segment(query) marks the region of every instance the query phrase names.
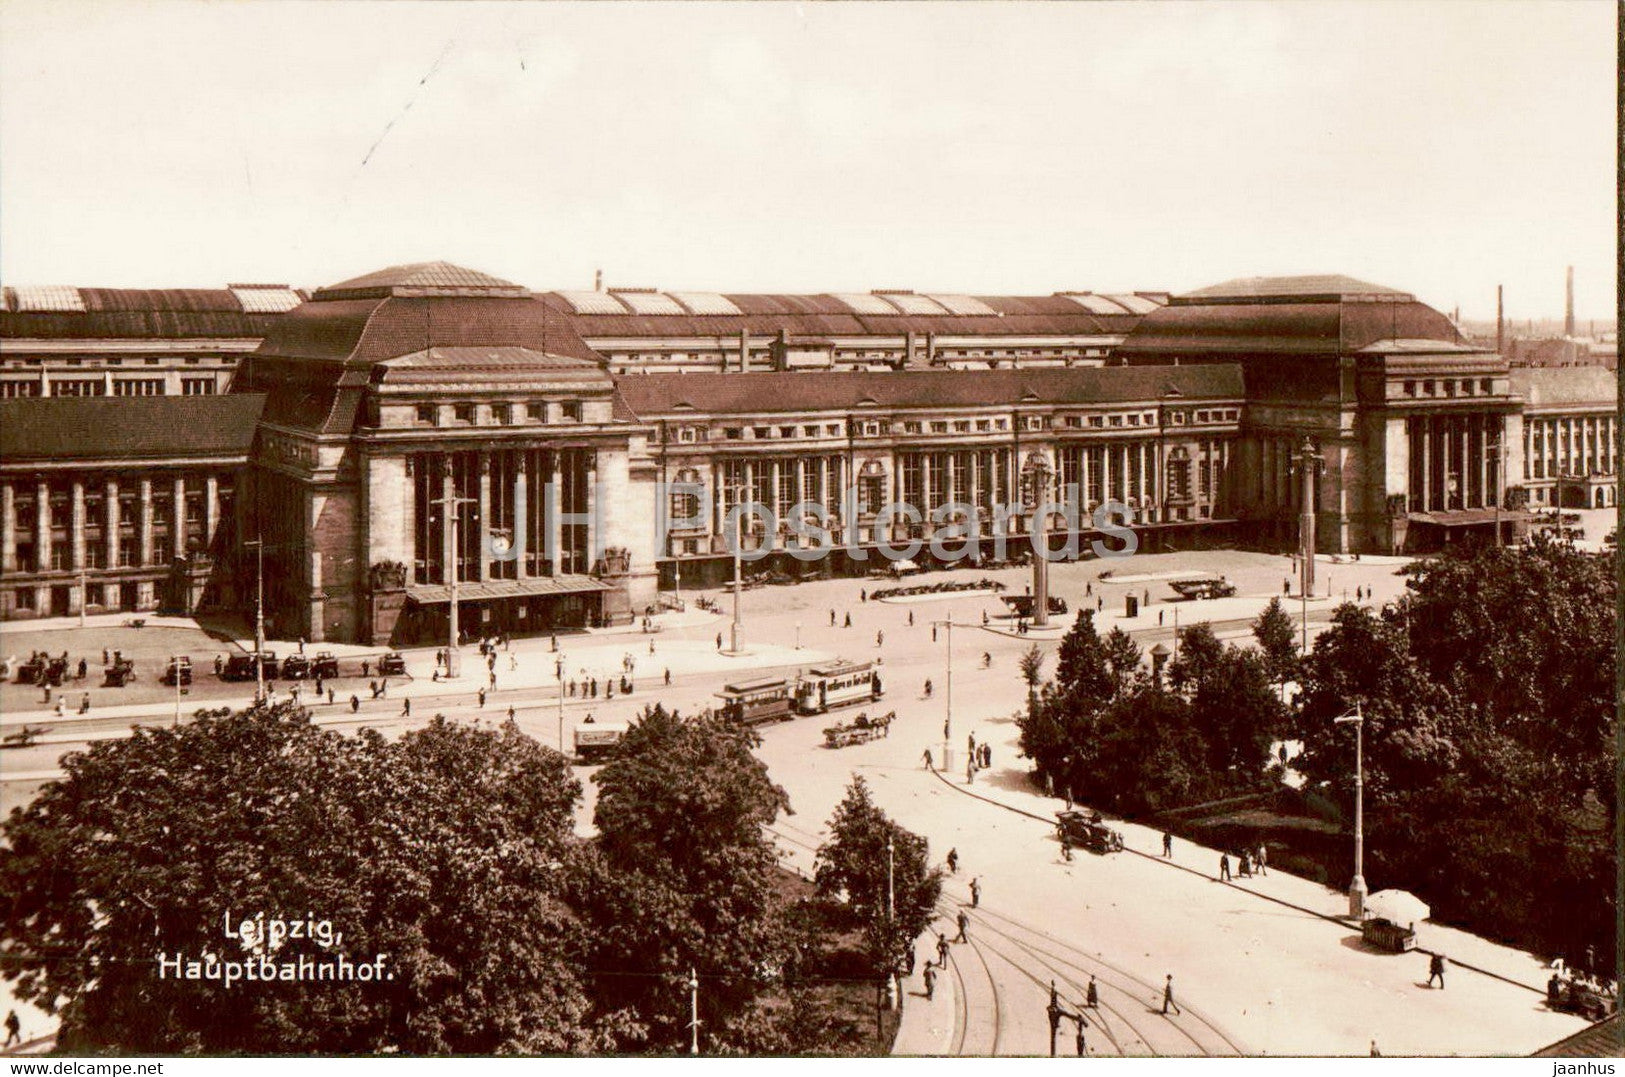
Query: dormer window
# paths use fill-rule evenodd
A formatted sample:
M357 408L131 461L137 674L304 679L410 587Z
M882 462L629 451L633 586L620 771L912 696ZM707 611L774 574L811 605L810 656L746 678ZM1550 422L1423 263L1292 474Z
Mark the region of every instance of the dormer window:
M560 403L560 418L565 421L580 421L582 417L582 405L580 401L571 400Z
M471 424L475 421L474 416L474 405L471 403L458 403L454 405L454 417L457 422Z
M432 404L420 404L416 406L415 413L416 422L420 425L432 426L437 425L437 407Z

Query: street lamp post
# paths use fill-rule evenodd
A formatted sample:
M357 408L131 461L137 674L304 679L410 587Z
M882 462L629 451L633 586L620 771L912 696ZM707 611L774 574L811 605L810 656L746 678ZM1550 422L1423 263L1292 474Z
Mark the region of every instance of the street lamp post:
M1354 875L1349 888L1349 916L1360 920L1364 915L1367 889L1363 874L1363 715L1361 707L1357 702L1356 712L1334 718L1334 724L1354 723L1356 730L1354 864Z
M1047 627L1049 623L1047 566L1047 500L1052 472L1045 460L1032 458L1023 470L1023 476L1028 486L1033 512L1031 519L1031 532L1033 559L1033 626L1039 628Z
M932 622L934 626L941 626L945 628L946 667L945 674L945 714L943 752L943 774L952 772L951 751L952 692L952 632L953 622L950 612L945 619Z
M1316 543L1315 532L1316 522L1314 498L1315 491L1314 482L1324 458L1315 448L1311 438L1306 434L1299 450L1293 454L1293 460L1302 484L1300 496L1303 503L1300 519L1300 547L1301 575L1300 579L1302 650L1305 654L1308 650L1307 627L1307 600L1314 587L1314 560Z
M262 657L265 647L263 586L263 537L248 541L243 545L254 547L256 555L256 598L255 621L255 654L254 658L256 686L255 697L256 705L264 700L264 679Z
M891 939L895 936L895 885L894 836L888 832L886 845L887 855L887 948L889 952ZM897 958L893 954L890 967L887 971L888 998L889 1008L896 1008L900 994L898 980Z
M558 741L560 754L564 755L564 739L563 735L564 713L564 682L563 671L565 659L564 653L560 652L557 657L556 664L556 674L558 685L557 715L558 719Z
M476 502L475 498L459 497L455 495L449 471L444 480L443 496L429 503L440 506L446 515L443 533L443 560L448 589L448 640L444 675L447 680L460 677L459 587L460 565L458 533L460 505Z
M734 570L732 583L733 597L732 622L730 628L730 654L738 656L741 652L740 642L741 626L740 600L742 585L742 569L743 513L737 515L732 545L733 563ZM741 493L750 489L743 483L728 488L728 492L733 499L735 507L744 504Z
M183 693L182 686L182 676L181 655L171 655L169 661L174 673L176 691L175 702L174 725L177 729L181 722L182 697Z

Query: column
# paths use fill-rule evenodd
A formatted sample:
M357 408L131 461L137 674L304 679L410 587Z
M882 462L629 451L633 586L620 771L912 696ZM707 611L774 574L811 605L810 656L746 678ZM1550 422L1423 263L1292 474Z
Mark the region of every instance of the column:
M16 571L16 542L15 491L13 483L6 482L0 485L0 571L8 574Z
M139 493L140 503L138 525L138 564L143 567L151 564L153 560L153 532L152 483L150 478L143 477L140 481Z
M587 525L585 559L588 571L595 567L600 538L598 531L598 511L599 507L597 495L598 471L596 450L590 450L590 463L587 471L586 498Z
M83 482L75 480L71 486L70 546L71 558L70 568L77 571L86 567L86 509Z
M1112 500L1112 494L1110 482L1113 472L1111 464L1112 448L1108 442L1102 445L1101 460L1101 471L1100 484L1102 505Z
M105 481L104 492L104 522L105 566L111 569L119 567L118 556L122 522L119 498L119 484L117 478L110 478Z
M1137 481L1140 492L1140 502L1142 507L1150 503L1148 486L1146 480L1146 445L1143 441L1135 444L1135 464L1137 476Z
M1431 418L1425 417L1417 423L1420 439L1421 463L1421 509L1424 513L1432 509L1431 499L1432 475L1431 436L1432 422Z
M218 477L211 473L205 479L205 549L212 552L219 522L219 486Z
M184 557L187 545L187 528L185 495L186 485L184 474L179 474L174 478L171 538L171 557Z
M35 522L37 559L37 571L50 571L52 564L50 509L50 488L47 482L39 481L36 488L36 518Z
M1479 503L1480 507L1490 507L1495 503L1491 483L1491 459L1494 449L1491 438L1490 416L1480 416L1475 420L1480 432L1479 443L1479 457L1478 466L1480 478L1479 485L1480 496Z
M489 580L491 563L486 549L485 538L491 528L491 479L490 472L491 462L489 452L482 450L477 453L478 485L478 540L476 544L477 556L477 578L481 581Z
M562 476L559 454L555 449L549 453L551 468L549 483L545 495L545 513L544 526L546 535L544 553L548 560L547 574L556 576L563 572L563 552L561 546L560 516L562 501Z

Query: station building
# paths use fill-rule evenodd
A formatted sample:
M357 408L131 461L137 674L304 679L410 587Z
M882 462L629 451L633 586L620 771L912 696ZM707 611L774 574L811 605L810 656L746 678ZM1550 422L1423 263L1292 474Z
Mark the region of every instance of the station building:
M1054 513L1045 530L1092 531L1091 510L1107 500L1130 506L1143 549L1232 543L1286 549L1296 541L1306 467L1317 514L1319 548L1330 552L1424 550L1499 525L1511 536L1527 499L1580 498L1613 482L1613 385L1558 377L1570 371L1514 371L1412 295L1344 277L1251 278L1173 297L1163 292L997 297L895 291L774 296L624 289L544 293L444 263L399 266L306 293L268 287L146 294L147 313L126 312L129 336L110 336L104 290L7 289L0 334L6 377L39 393L6 402L27 430L52 429L46 410L93 368L107 399L80 402L116 410L129 358L176 374L148 451L169 439L187 475L180 499L189 528L177 545L163 516L167 484L107 439L8 441L0 458L9 539L0 601L6 616L244 602L258 563L246 541L262 538L268 611L279 635L368 642L423 642L444 637L454 578L461 623L469 633L532 632L627 619L674 587L716 584L732 575L725 519L742 500L771 510L771 521L748 518L742 547L774 548L765 568L796 573L856 573L875 566L877 547L938 538L938 528L965 521L950 505L974 508L978 558L1032 530L1035 474L1053 495L1075 485L1082 519ZM151 578L90 591L95 557L134 527L132 558ZM216 401L244 401L228 418L185 392L183 371L215 368ZM142 543L142 482L152 486L151 543ZM886 517L888 501L911 504L925 518ZM38 504L59 504L41 542ZM840 547L820 560L798 561L802 547ZM219 430L218 444L195 445L195 428Z

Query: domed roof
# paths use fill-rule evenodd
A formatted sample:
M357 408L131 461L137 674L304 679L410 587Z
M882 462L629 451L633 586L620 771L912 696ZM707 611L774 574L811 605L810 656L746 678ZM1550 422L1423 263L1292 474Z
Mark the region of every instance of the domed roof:
M407 297L446 296L516 298L530 298L530 291L517 284L477 271L442 261L435 261L390 267L318 289L313 297L314 301L400 296Z

